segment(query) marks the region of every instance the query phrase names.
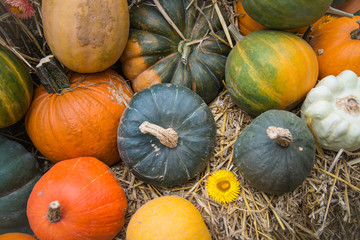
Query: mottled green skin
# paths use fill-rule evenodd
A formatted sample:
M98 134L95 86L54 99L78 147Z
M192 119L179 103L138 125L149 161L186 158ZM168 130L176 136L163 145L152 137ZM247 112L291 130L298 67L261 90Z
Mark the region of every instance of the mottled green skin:
M307 63L310 61L306 52L314 53L306 42L292 33L276 30L259 30L251 33L239 41L229 54L227 60L225 67L225 78L228 91L235 104L252 116L256 116L270 109L280 109L287 110L292 109L304 99L294 97L299 90L304 88L311 79L302 78L296 77L300 74L305 76L304 71L310 71L301 67L302 62L306 62L308 68L313 66ZM316 80L314 77L314 85ZM316 60L315 54L313 57Z
M248 14L252 18L256 21L270 28L275 29L290 29L299 28L303 27L308 26L314 23L324 15L330 6L333 0L241 0L242 5L244 9Z
M27 69L23 63L11 52L0 45L0 67L1 65L0 74L0 128L6 127L11 125L15 123L21 119L25 114L29 107L32 97L33 91L33 87L30 75Z
M195 8L193 3L189 10L185 10L191 1L187 0L160 0L161 4L184 36L187 41L200 40L207 36L208 38L200 43L192 44L190 48L190 54L186 65L181 62L181 46L179 51L179 45L182 39L179 35L169 24L151 1L146 1L138 6L132 8L130 14L130 34L129 41L136 41L141 47L142 56L150 70L155 70L161 79L162 83L171 83L176 84L190 88L202 97L206 103L211 102L223 88L224 68L227 56L231 48L221 42L211 35L206 33L210 32L209 23L216 34L223 39L226 40L222 27L216 13L212 7L203 9L202 13ZM202 1L198 1L200 8L202 5Z
M304 121L292 113L284 110L269 110L255 118L249 126L241 133L234 146L234 160L244 178L252 186L259 190L267 193L279 195L288 192L292 191L301 185L310 172L313 166L315 157L315 141L313 136ZM289 147L282 147L273 140L268 137L266 131L269 126L281 127L287 129L291 132L293 140Z
M0 135L0 213L0 234L14 232L32 233L27 219L26 212L27 201L33 187L40 177L40 173L37 161L23 146L16 142L8 139Z
M118 130L118 147L121 158L125 163L134 175L146 183L170 187L184 183L200 172L203 171L212 155L215 145L216 125L212 114L209 108L206 104L199 96L189 89L182 86L171 84L157 84L138 92L130 101L121 118ZM171 127L178 133L178 143L176 147L170 148L162 144L157 138L150 134L144 134L139 130L139 126L145 121L150 122L166 129Z

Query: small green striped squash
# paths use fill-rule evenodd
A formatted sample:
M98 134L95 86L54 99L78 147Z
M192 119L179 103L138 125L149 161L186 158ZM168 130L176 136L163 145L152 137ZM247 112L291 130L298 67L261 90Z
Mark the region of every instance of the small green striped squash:
M24 116L30 105L33 93L33 87L30 75L27 69L23 63L11 52L4 47L0 45L0 128L7 127L17 122Z
M293 108L303 100L308 92L314 87L318 77L318 64L316 56L310 45L301 38L291 33L274 30L260 30L251 33L239 41L228 56L225 68L225 78L227 87L230 95L234 103L251 115L256 116L270 109L278 109L289 110Z
M291 29L304 27L310 25L314 23L324 15L329 8L333 0L260 0L240 0L243 6L248 15L256 21L270 28L275 29Z

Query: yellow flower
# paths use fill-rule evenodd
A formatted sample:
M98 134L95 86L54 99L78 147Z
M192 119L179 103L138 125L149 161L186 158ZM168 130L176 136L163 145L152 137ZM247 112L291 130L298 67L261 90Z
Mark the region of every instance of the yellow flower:
M240 190L240 183L234 173L230 171L223 169L224 170L219 170L211 174L208 179L206 186L206 189L209 194L210 197L217 201L221 203L229 203L233 201L238 197Z

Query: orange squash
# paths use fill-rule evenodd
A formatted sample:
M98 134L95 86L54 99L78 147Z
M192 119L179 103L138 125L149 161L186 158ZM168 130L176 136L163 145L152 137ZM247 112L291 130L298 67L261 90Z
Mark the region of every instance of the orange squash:
M329 75L336 75L345 70L352 70L358 75L360 75L360 30L358 21L360 21L360 16L355 16L352 18L342 17L334 20L327 24L317 31L309 43L313 48L317 56L319 64L319 78L321 79Z
M124 219L127 203L125 193L109 167L95 158L88 157L67 160L57 163L46 173L42 177L36 184L33 189L28 200L27 209L27 214L31 228L37 237L42 240L78 240L82 239L93 240L111 240L118 234L124 223Z
M90 74L83 74L71 72L69 76L71 84L69 88L62 89L60 93L48 93L43 84L35 90L34 98L25 119L25 124L26 130L35 147L46 157L52 162L56 162L67 159L84 156L90 156L95 157L109 165L112 165L120 160L119 154L117 148L117 130L120 119L127 104L133 95L131 88L122 77L112 70L107 70L102 72Z
M52 52L59 60L63 64L71 70L82 73L89 73L102 71L114 64L120 57L124 49L128 39L129 29L129 19L128 4L126 0L43 0L41 9L43 24L45 38Z
M0 236L0 240L36 240L36 238L28 234L22 233L4 233L6 234L1 234Z
M28 234L20 233L8 233L4 234L1 234L0 236L0 240L37 240L36 238Z
M163 197L156 198L148 202L139 209L136 212L132 217L127 228L126 237L127 240L194 240L211 240L211 237L207 228L199 212L193 204L186 199L176 196L165 196Z

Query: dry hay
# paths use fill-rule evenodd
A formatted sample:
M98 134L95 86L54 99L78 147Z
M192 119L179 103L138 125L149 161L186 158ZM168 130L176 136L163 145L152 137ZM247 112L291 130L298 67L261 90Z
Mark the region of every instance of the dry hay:
M234 105L225 89L209 106L214 116L217 126L216 147L213 156L206 169L194 179L183 185L172 188L156 187L144 183L136 179L121 162L111 167L125 191L128 201L128 208L125 225L116 240L125 239L126 227L133 213L145 203L153 198L165 195L178 195L191 201L198 209L202 215L209 229L213 239L342 239L360 239L360 152L338 151L340 152L324 151L318 146L315 164L311 172L302 185L292 192L280 196L276 196L260 192L248 185L246 180L242 179L238 170L233 162L233 147L236 140L245 127L251 123L252 118ZM31 1L37 10L36 16L29 20L20 20L13 17L0 5L0 44L8 46L26 61L31 72L35 86L40 85L33 68L41 58L50 53L42 34L41 19L39 12L40 0ZM227 169L233 171L239 178L241 182L241 189L239 197L233 202L229 204L221 204L209 198L205 185L208 175L219 169ZM52 166L35 148L26 134L23 120L10 127L0 130L0 134L17 141L22 144L37 157L44 172ZM217 2L229 15L230 21L236 26L236 16L234 12L235 1L223 1ZM136 6L139 0L128 1L130 7ZM299 116L299 109L292 111Z

